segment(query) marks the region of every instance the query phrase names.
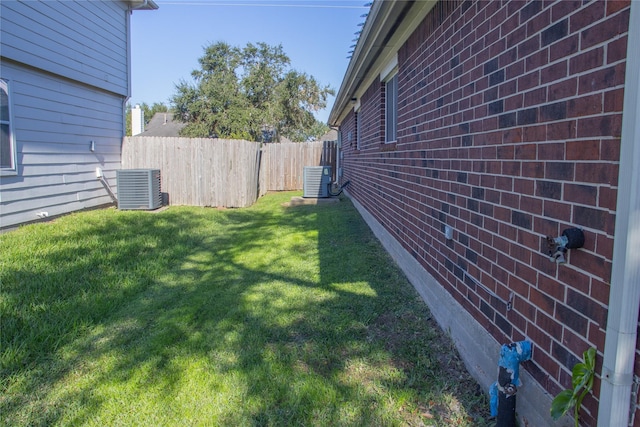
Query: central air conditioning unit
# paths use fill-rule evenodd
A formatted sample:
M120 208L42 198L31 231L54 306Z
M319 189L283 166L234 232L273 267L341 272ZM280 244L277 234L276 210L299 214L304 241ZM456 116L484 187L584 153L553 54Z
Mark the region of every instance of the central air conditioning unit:
M303 170L303 197L308 198L322 198L329 197L329 186L331 182L331 166L305 166Z
M160 170L156 169L125 169L116 171L117 185L118 210L151 210L156 209L162 206L162 198L160 176Z

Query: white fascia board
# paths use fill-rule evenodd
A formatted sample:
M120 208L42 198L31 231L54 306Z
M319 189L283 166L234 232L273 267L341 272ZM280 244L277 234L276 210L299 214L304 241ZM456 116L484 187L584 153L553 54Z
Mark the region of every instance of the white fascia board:
M339 124L349 112L351 98L360 98L373 81L377 79L383 67L396 56L399 49L420 24L435 5L437 0L414 1L381 1L374 2L353 55L346 72L329 117L329 124L334 126Z

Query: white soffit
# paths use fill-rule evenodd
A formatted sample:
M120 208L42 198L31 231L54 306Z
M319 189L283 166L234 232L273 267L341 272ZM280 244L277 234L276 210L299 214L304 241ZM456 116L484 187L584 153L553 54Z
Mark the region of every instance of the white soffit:
M349 101L355 97L359 99L366 90L380 75L384 67L390 63L397 54L399 49L416 29L435 5L438 0L426 0L413 2L399 1L376 1L373 5L368 19L363 31L338 93L336 100L329 119L330 123L337 124L342 121L350 109Z

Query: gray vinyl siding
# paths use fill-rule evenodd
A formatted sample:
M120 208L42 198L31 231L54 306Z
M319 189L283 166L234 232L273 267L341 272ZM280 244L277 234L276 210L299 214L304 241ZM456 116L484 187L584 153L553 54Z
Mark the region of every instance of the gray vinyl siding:
M0 49L3 58L8 58L41 70L123 95L128 95L127 34L128 13L126 4L116 1L27 1L3 0L0 4L0 26L2 30Z
M124 103L129 92L128 63L128 36L129 14L125 3L116 1L2 1L0 5L1 26L0 75L10 85L13 116L12 127L16 142L17 175L0 176L0 227L4 228L39 219L37 213L47 212L49 217L112 203L108 193L96 176L96 168L100 168L111 187L116 190L115 171L121 167L121 150L124 131ZM95 152L90 151L91 141L95 141Z
M103 205L112 202L106 190L96 177L96 167L100 167L111 186L115 187L115 171L120 168L122 131L124 126L122 111L123 97L13 64L5 62L1 65L3 78L7 79L12 88L13 128L16 138L18 172L16 176L4 176L0 178L0 226L5 227L38 219L37 214L44 211L53 216L81 209ZM90 152L90 143L95 140L95 152Z

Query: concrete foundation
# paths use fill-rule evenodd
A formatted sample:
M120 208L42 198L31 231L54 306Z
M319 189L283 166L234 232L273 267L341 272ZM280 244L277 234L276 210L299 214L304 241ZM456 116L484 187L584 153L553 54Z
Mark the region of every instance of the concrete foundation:
M496 381L498 373L498 360L502 343L498 343L417 261L387 231L363 206L345 192L370 228L418 292L443 330L450 334L469 372L488 393L490 385ZM523 385L519 390L516 411L520 427L555 426L573 426L573 420L569 416L555 422L550 416L550 408L553 397L542 388L525 369L520 369L520 376ZM535 356L535 345L532 352Z

